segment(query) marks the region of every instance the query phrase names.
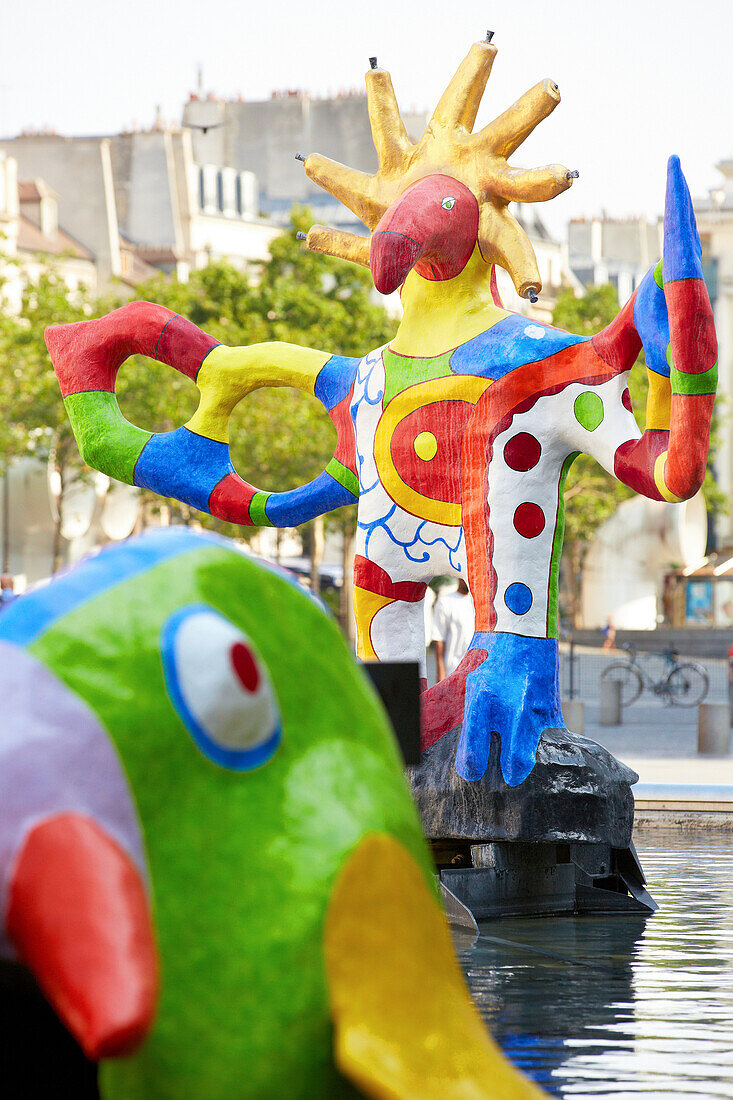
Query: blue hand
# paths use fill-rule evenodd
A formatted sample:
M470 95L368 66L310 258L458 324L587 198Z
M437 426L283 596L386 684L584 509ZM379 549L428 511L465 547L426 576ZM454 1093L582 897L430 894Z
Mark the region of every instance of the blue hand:
M487 659L466 678L464 717L455 760L456 771L466 780L476 781L483 777L488 763L492 732L497 732L501 741L500 765L505 782L512 787L523 782L533 769L540 737L545 729L564 728L558 693L558 647L555 639L525 637L507 633L476 633L469 648L487 650Z

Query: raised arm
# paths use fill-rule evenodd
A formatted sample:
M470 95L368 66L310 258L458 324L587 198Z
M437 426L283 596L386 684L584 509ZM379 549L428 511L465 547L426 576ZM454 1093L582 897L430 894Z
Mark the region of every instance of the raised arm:
M358 499L353 432L347 403L358 361L282 342L239 347L225 347L186 319L161 306L135 301L99 319L46 329L46 340L81 456L87 464L119 480L169 496L230 522L248 525L292 526ZM308 485L283 493L265 493L241 479L230 461L228 424L233 409L249 392L263 386L290 386L317 397L325 407L337 430L337 451L321 475ZM132 354L142 354L166 363L193 380L200 391L200 405L190 421L172 433L151 433L126 421L119 408L115 393L117 373L125 360Z
M631 368L643 344L649 376L646 431L641 435L630 417L620 409L613 422L615 437L609 450L608 431L589 436L583 447L620 480L648 498L677 502L693 496L702 486L708 455L710 426L717 381L717 347L712 311L702 273L701 248L689 192L676 155L669 159L665 208L663 260L648 275L614 322L592 341L599 354L621 372L618 378L618 397L630 411L623 373Z

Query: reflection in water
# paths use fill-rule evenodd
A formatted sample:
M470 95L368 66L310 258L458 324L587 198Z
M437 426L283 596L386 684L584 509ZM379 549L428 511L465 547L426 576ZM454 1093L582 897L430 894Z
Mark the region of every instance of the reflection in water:
M483 923L476 947L461 956L471 989L489 1028L510 1058L553 1095L561 1097L656 1097L733 1098L733 838L721 835L677 834L651 830L636 837L637 849L659 911L650 917L628 916L522 919Z

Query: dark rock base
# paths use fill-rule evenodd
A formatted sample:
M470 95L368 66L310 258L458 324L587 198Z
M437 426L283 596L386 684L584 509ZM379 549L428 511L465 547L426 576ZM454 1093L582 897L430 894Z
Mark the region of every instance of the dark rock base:
M481 780L473 782L462 779L453 767L459 730L450 731L423 753L421 763L406 770L428 839L460 838L480 841L581 841L627 848L631 839L634 806L631 785L639 780L637 774L614 758L606 749L586 738L561 730L545 730L539 743L536 765L529 777L517 788L505 784L499 767L499 738L494 734L487 772Z
M534 770L523 784L513 788L504 783L499 764L500 739L493 736L488 770L480 782L462 780L453 766L459 732L456 728L424 752L420 764L406 769L427 837L431 841L441 880L479 919L568 913L652 911L657 907L646 890L644 877L632 844L634 804L631 786L639 777L597 743L564 730L546 730L541 737Z

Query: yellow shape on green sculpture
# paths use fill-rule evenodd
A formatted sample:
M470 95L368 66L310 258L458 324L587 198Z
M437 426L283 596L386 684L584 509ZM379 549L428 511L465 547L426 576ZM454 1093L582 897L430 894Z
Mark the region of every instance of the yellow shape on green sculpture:
M514 1068L489 1036L471 999L455 955L445 917L421 870L402 844L384 833L367 834L349 858L336 882L327 914L324 938L324 956L334 1030L334 1052L338 1067L366 1096L379 1100L539 1100L547 1095Z
M429 461L433 459L437 453L438 447L437 441L435 435L431 432L425 431L418 434L415 439L413 444L415 452L419 458L425 461Z

